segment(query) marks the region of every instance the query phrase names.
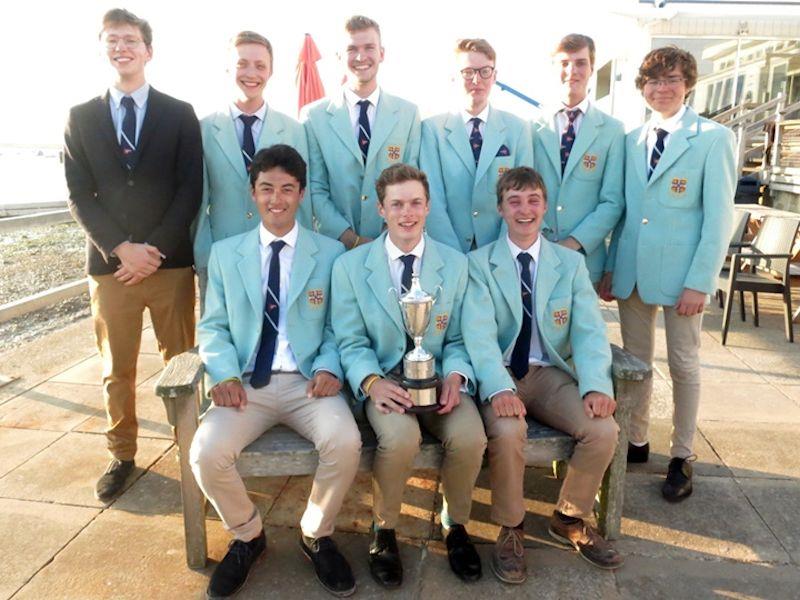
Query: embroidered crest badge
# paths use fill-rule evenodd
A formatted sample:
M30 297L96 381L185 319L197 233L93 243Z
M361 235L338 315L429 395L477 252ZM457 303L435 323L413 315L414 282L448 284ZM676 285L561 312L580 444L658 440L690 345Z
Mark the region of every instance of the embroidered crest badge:
M670 190L673 195L677 196L681 196L686 192L687 188L687 179L677 177L672 179L670 186Z
M587 171L593 171L597 166L597 159L598 159L597 155L591 154L586 154L583 156L582 163L583 169Z
M387 156L390 161L396 161L400 159L401 155L401 147L398 145L389 145L387 148Z
M324 300L324 293L322 289L312 289L307 292L308 303L313 306L316 307L320 306Z
M509 171L509 167L499 167L497 173L499 178L501 176L506 172Z
M444 331L447 327L449 319L449 315L447 313L443 314L437 315L436 320L436 324L435 326L438 331Z
M568 320L568 309L561 309L553 312L553 319L555 324L560 327L565 325Z

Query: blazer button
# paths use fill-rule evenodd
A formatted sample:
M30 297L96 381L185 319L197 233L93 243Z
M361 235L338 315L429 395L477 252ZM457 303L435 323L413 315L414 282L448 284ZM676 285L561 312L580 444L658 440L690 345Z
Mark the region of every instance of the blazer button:
M135 184L134 180L130 179L128 181L127 179L127 184L129 187L133 187Z
M246 218L249 219L251 219L253 217L253 213L249 211L246 214Z
M642 224L645 225L649 223L649 222L648 218L643 218L642 220Z
M477 211L473 211L472 215L473 217L477 217L479 214L479 212Z
M368 200L368 195L362 195L361 198L362 201L364 201Z
M562 211L563 207L564 206L558 205L557 207L557 211Z

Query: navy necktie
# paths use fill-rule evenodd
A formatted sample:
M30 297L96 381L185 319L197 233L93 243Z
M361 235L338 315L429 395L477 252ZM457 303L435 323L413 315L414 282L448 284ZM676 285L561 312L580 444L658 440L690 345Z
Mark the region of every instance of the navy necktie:
M252 126L258 118L256 115L246 115L242 114L238 116L244 125L242 144L241 149L246 169L249 171L250 165L253 159L255 152L255 144L252 130Z
M275 240L270 245L272 252L269 268L268 281L261 337L250 384L254 388L260 388L268 385L270 381L278 333L278 328L280 309L280 267L279 254L286 243L281 240Z
M564 172L566 165L576 137L574 126L574 122L580 112L580 109L574 109L565 111L568 119L567 127L563 134L562 133L560 151L562 176Z
M512 352L510 365L512 373L517 380L522 380L529 370L529 360L532 331L533 302L532 293L532 281L530 265L532 261L531 255L526 252L521 252L516 258L521 264L521 292L523 313L521 329Z
M657 139L650 157L649 166L647 177L648 181L650 179L657 166L665 147L665 139L669 132L660 128L656 130Z
M475 117L469 120L473 125L469 140L476 166L477 167L479 160L483 139L480 130L481 118Z
M136 117L134 107L134 100L129 96L124 96L121 100L121 104L125 109L125 114L123 118L120 140L120 145L128 170L134 166L136 145Z
M401 294L405 294L410 288L412 283L413 265L415 256L411 254L400 256L400 259L404 265L401 281ZM406 333L406 352L411 351L414 347L414 343L410 336Z
M367 100L362 100L356 103L360 106L358 122L359 127L358 132L358 143L365 165L367 161L371 133L368 116L368 109L371 103Z

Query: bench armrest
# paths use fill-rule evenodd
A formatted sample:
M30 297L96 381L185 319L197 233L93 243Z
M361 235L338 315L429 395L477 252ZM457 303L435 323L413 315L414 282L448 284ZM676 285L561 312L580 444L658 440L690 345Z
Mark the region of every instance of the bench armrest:
M174 412L176 406L190 401L194 402L198 396L198 389L202 381L204 369L196 347L171 358L155 385L155 393L162 398L167 409L169 422L174 426L176 421L176 416Z
M652 376L652 369L639 359L629 352L614 344L611 344L612 354L612 374L615 381L644 381Z

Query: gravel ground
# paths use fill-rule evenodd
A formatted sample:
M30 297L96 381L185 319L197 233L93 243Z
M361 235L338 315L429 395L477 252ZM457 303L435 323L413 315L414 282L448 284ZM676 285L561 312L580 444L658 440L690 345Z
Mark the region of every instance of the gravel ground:
M36 228L4 234L0 240L0 304L4 304L84 277L84 234L77 224L69 223ZM52 331L89 315L89 293L0 324L0 344L3 350L9 349L47 332Z

